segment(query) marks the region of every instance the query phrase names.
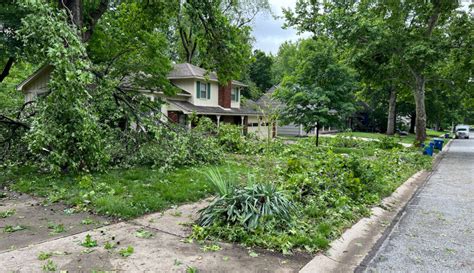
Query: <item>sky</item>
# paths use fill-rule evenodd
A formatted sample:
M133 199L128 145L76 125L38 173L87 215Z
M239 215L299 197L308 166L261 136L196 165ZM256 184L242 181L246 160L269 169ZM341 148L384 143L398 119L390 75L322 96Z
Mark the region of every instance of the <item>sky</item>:
M266 52L276 54L280 44L288 40L296 41L299 37L295 29L281 29L285 21L283 18L279 19L274 19L272 15L268 14L259 14L254 23L253 28L253 35L255 38L254 49L259 49ZM277 16L283 16L282 8L294 8L297 0L269 0L273 14Z

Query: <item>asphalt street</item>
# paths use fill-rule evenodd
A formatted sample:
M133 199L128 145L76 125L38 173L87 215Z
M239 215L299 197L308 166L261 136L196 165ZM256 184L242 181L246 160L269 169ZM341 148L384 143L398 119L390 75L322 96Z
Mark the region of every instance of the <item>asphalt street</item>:
M448 151L441 160L438 166L422 189L417 194L408 205L403 215L369 262L366 272L474 272L474 134L471 135L469 140L454 140Z

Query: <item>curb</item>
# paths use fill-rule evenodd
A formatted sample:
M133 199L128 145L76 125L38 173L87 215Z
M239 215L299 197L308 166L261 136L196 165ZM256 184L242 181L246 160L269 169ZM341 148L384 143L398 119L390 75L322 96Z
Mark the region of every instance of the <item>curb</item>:
M442 152L438 153L435 157L431 171L419 171L412 176L401 185L389 196L385 198L381 201L382 206L372 207L370 216L361 219L342 234L340 238L332 242L329 250L316 256L298 272L303 273L330 272L363 272L375 255L382 244L392 231L403 215L407 206L425 185L434 172L453 141L449 141L446 145Z

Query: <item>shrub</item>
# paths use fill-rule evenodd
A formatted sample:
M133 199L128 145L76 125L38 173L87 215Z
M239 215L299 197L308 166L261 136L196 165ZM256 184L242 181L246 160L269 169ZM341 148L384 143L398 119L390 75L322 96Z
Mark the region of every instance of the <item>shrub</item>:
M258 228L259 226L272 219L282 222L289 222L295 210L292 204L286 196L284 192L278 190L276 186L272 184L253 183L242 188L235 187L232 182L224 181L218 172L213 172L211 181L217 186L221 195L214 200L209 206L200 211L199 225L206 227L217 223L243 226L248 229L252 230Z
M229 124L221 124L218 129L217 138L219 143L225 151L232 152L238 152L242 150L246 145L245 140L241 132L241 128L237 126Z
M377 143L378 148L383 149L387 149L400 148L404 147L399 143L398 143L397 139L393 137L383 136L385 137L381 137Z

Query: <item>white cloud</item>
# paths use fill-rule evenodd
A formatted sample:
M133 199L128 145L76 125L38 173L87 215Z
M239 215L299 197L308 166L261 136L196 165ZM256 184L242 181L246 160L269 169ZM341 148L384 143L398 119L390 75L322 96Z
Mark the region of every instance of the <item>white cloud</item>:
M286 21L282 18L274 19L272 15L264 14L257 17L253 26L253 35L255 38L254 48L262 50L268 53L277 53L280 44L288 40L296 41L299 38L309 36L306 34L298 35L296 30L292 28L284 29L282 27ZM270 0L270 4L274 15L279 16L283 16L282 8L294 8L297 0Z

